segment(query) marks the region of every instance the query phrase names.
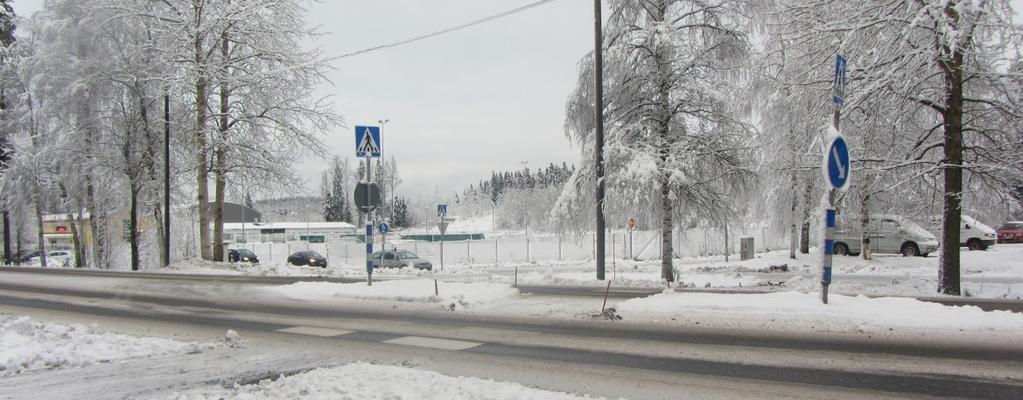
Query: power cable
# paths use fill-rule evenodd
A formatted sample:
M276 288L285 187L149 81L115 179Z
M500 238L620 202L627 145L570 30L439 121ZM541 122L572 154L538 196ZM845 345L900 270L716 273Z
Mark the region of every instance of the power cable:
M474 26L518 13L542 5L555 1L557 0L541 0L520 7L495 14L466 23L458 25L438 31L392 43L380 45L328 58L324 61L331 61L346 58L371 52L403 45L441 35Z

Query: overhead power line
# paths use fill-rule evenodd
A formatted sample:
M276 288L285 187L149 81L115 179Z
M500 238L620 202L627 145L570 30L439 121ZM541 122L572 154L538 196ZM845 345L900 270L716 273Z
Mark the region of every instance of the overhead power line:
M466 23L451 27L438 31L407 39L396 42L376 46L328 58L326 61L331 61L350 57L375 51L399 46L426 39L463 29L488 22L508 16L539 6L555 1L557 0L541 0L520 7L495 14Z

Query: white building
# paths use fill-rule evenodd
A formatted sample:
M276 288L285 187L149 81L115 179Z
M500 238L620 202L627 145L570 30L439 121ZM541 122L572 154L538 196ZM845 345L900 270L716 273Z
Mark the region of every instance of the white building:
M318 243L348 241L362 241L362 234L354 225L343 222L268 222L264 223L224 223L224 241L231 243L254 243L263 242L272 243L301 242Z

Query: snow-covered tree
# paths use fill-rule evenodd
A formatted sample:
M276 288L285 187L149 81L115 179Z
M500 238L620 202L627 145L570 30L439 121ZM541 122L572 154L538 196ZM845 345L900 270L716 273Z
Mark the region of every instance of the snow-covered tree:
M753 147L750 143L755 134L745 118L740 86L749 57L747 36L743 29L747 24L743 11L744 2L723 0L696 2L661 0L622 0L609 2L611 11L604 35L606 148L606 183L609 204L625 204L637 209L652 203L658 204L662 237L662 279L674 282L672 236L675 219L721 223L735 215L735 199L740 197L755 177L752 169ZM579 83L568 104L566 132L584 148L583 164L572 178L552 212L556 218L578 222L587 209L594 180L592 66L588 58L583 60Z
M921 191L913 189L929 176L940 175L943 228L938 291L947 294L959 294L959 231L964 193L964 179L1007 190L1006 177L1019 176L1023 165L1020 161L1018 126L1023 110L1019 101L1019 85L1013 81L1012 64L1018 61L1022 29L1011 22L1012 12L1007 2L951 0L941 2L883 1L835 2L802 0L789 2L782 12L798 25L811 27L801 32L791 32L789 36L796 43L826 42L828 46L806 47L806 67L829 71L826 65L836 52L846 55L850 66L850 102L844 109L855 118L858 112L865 112L859 122L871 123L871 110L885 109L897 114L887 129L875 131L874 135L899 135L892 148L898 152L858 158L858 167L882 172L891 181L882 186L901 193L898 203L908 204L921 201Z

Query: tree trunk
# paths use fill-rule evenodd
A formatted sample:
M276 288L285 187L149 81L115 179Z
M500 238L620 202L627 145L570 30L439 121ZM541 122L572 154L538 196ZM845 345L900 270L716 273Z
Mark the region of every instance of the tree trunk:
M138 209L138 203L139 189L133 181L130 185L130 203L129 226L130 259L132 271L139 271L139 264Z
M861 199L861 212L860 210L861 218L861 253L864 260L871 260L870 237L870 231L869 226L870 222L869 205L871 195L864 185L864 194Z
M151 129L148 117L148 108L145 96L139 96L139 102L140 114L142 121L142 125L145 136L146 144L144 156L141 160L148 176L149 186L154 188L160 186L160 181L156 169L158 157L157 155L158 137ZM164 223L162 213L162 207L158 195L151 195L152 198L150 210L157 229L157 237L160 244L161 248L165 242ZM163 251L160 251L160 266L168 265L167 259L169 255Z
M85 203L86 209L90 216L89 232L92 239L91 248L92 255L91 266L98 269L107 267L106 241L107 223L105 208L96 201L95 188L95 180L90 169L86 169L84 173L85 185ZM85 131L85 159L93 159L95 153L96 131L94 125L85 123L91 113L91 107L95 91L91 90L86 97L87 101L83 103L78 116L80 129Z
M202 259L211 260L210 218L208 200L207 144L205 135L206 117L206 80L200 76L196 84L196 100L197 108L196 131L195 135L197 155L196 163L197 171L197 200L199 227L200 254ZM197 36L196 40L197 52L200 40Z
M42 195L40 186L36 184L36 189L37 195L35 201L35 213L38 232L37 231L38 249L40 253L39 260L40 258L40 266L47 267L46 247L45 243L43 218Z
M89 266L89 261L88 254L85 249L87 245L81 236L84 234L83 229L82 230L84 218L83 212L84 208L81 199L76 199L77 208L78 212L77 217L73 226L73 234L77 236L77 241L80 246L76 248L76 257L81 260L80 267L83 268Z
M662 269L662 279L670 283L675 281L673 268L672 245L673 207L670 196L670 188L669 175L666 173L662 173L661 184L661 208L662 216L661 231L661 236L662 243L661 247Z
M223 261L223 211L226 181L226 147L228 143L228 134L230 87L227 79L229 50L228 32L224 30L221 34L221 49L222 63L221 72L222 76L219 87L220 106L219 111L219 131L220 139L215 151L214 171L215 175L215 202L213 216L213 260L218 261Z
M105 252L106 236L105 236L107 224L105 211L101 210L95 199L95 191L92 177L90 173L86 173L86 207L90 214L91 223L89 227L92 240L92 263L94 268L106 268Z
M7 208L6 201L4 201L2 214L3 222L4 248L4 264L9 266L12 262L11 245L11 235L10 218L9 211Z
M949 60L938 62L943 66L946 93L945 108L942 114L944 131L944 191L943 224L939 277L939 292L948 295L961 295L960 268L960 235L962 190L963 114L963 50L959 47L950 51L946 46L944 54L951 55ZM956 2L949 2L945 7L945 12L952 20L954 25L958 25L959 16L955 10Z
M78 231L77 221L78 221L77 213L73 212L70 206L71 202L67 192L66 187L63 182L58 182L62 202L65 204L66 217L69 222L72 236L72 242L74 257L74 268L81 268L83 264L83 260L80 253L81 243Z
M22 255L22 236L23 218L17 218L15 222L15 250L18 255ZM14 261L14 265L21 265L21 260L18 256Z
M808 179L805 183L805 191L802 210L802 220L800 246L800 252L803 254L809 254L810 232L810 216L812 192L813 185L811 183L813 179Z
M791 175L791 188L792 198L790 214L790 232L789 255L790 259L796 259L796 250L798 245L797 222L798 218L797 214L798 202L798 196L797 192L798 182L798 175L793 165L793 169Z

